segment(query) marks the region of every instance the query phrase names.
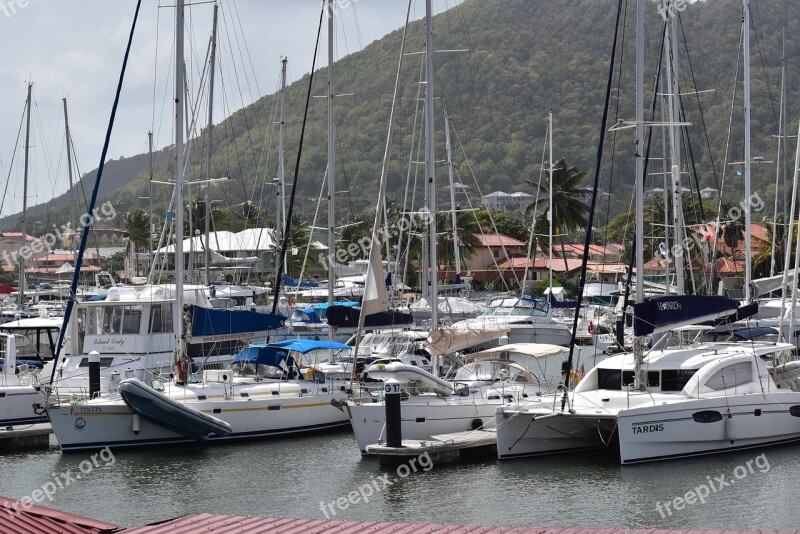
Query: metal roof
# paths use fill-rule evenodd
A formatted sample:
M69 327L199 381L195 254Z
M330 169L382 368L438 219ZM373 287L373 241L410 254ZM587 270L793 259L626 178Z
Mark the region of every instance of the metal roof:
M610 528L604 529L591 529L508 527L489 527L439 524L433 523L410 523L366 521L286 519L226 515L196 514L145 526L123 530L124 534L191 534L209 532L216 534L242 533L257 534L273 533L288 534L320 534L334 531L338 534L361 533L366 532L372 534L502 534L666 534L697 533L701 531L679 530L625 529ZM715 531L715 534L734 534L734 531ZM782 534L798 534L800 531L790 531Z
M0 496L0 532L7 534L47 534L51 533L72 534L103 534L115 532L120 528L116 525L36 505L25 506L19 501L6 498Z

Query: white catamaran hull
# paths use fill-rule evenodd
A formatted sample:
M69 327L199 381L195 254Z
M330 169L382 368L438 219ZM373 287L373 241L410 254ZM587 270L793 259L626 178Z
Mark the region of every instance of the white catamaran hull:
M32 406L36 403L40 403L44 400L42 394L32 386L26 385L16 385L6 386L0 385L0 428L5 428L9 426L31 424L46 422L48 418L43 414L37 414Z
M713 453L784 443L800 440L800 393L788 391L762 394L758 393L720 398L677 402L674 407L662 406L641 407L620 411L618 415L620 456L623 464Z

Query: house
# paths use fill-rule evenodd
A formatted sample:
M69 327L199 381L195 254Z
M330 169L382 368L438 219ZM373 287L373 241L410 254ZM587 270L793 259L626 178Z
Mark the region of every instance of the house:
M487 268L496 269L495 264L499 264L509 258L525 254L527 250L527 243L500 233L494 234L474 234L480 243L480 247L474 251L469 259L464 262L469 270L477 270Z
M36 257L46 253L46 248L42 239L31 236L27 234L23 237L22 232L0 232L0 262L3 266L4 272L8 266L12 271L18 268L20 258L27 262Z

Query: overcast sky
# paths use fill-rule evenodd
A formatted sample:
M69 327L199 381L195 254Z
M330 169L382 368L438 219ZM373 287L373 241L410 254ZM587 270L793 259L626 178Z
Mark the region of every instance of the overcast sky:
M0 43L6 52L0 65L0 188L7 189L0 216L21 210L22 202L24 124L18 141L28 79L33 82L29 205L44 202L68 189L62 98L68 98L70 127L81 172L86 172L98 166L103 142L136 2L132 0L0 0ZM321 0L220 0L219 43L220 71L216 88L215 122L277 88L281 55L289 58L289 83L310 71ZM157 149L172 143L172 61L174 30L174 0L143 0L108 158L130 156L147 151L147 131L153 129ZM400 0L339 0L342 7L337 28L337 58L355 51L404 24L407 3ZM212 4L199 0L186 12L187 63L196 84L205 58L211 27ZM435 13L457 5L461 0L432 0ZM424 18L425 1L415 0L413 19ZM326 63L326 51L322 51L322 64ZM15 147L18 153L11 167Z

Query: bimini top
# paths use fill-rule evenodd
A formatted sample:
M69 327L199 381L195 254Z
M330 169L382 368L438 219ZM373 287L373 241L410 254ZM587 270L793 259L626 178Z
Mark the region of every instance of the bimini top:
M305 355L311 351L328 349L337 350L351 350L350 346L337 342L320 340L300 339L295 339L273 343L254 343L245 348L238 353L232 363L242 365L248 363L254 365L266 365L280 368L280 363L285 361L290 368L296 364L295 359L288 354L291 350Z

